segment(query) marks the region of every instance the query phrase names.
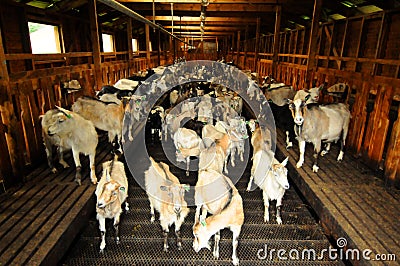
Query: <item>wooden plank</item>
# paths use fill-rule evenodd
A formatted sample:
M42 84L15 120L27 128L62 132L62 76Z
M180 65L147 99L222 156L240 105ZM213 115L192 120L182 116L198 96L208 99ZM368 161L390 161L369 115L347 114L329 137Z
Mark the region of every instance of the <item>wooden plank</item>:
M357 90L355 100L352 111L352 116L351 123L349 128L349 132L348 141L349 145L358 155L361 151L362 143L365 131L367 113L365 107L367 103L369 97L370 85L368 82L363 82L361 89Z
M388 130L389 122L388 114L389 112L393 95L393 87L384 87L379 86L377 96L374 105L374 109L370 115L369 121L368 121L365 139L363 146L363 150L366 157L365 159L370 161L377 166L381 162L383 153L384 146Z
M397 119L393 125L393 126L387 150L385 162L385 176L393 183L400 183L400 108L398 108L398 112Z

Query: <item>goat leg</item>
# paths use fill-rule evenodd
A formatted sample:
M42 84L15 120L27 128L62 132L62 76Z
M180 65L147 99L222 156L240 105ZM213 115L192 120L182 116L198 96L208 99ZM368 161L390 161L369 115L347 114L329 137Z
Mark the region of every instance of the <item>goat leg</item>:
M321 141L317 141L317 143L315 143L314 151L313 158L314 156L314 161L312 169L313 169L313 172L317 173L319 169L318 164L318 158L321 148Z
M276 219L278 224L282 224L281 213L281 208L280 204L279 207L277 204L276 209L277 207Z
M220 235L220 231L218 231L214 236L214 245L213 254L214 258L219 258L219 247Z
M116 214L116 215L114 219L114 223L115 235L116 235L115 239L117 244L119 244L120 240L119 233L119 227L120 217L120 213Z
M248 181L248 185L246 190L248 193L251 189L253 178L252 174L250 177L249 183Z
M264 191L263 190L263 194L264 208L264 222L269 222L269 198L266 192Z
M81 166L77 166L79 167L76 167L76 171L75 180L78 184L80 187L81 183Z
M232 243L233 248L232 253L232 261L233 265L239 265L239 260L237 256L237 252L236 252L238 244L238 238L241 230L241 226L233 227L232 226L231 230L233 234Z
M100 249L100 253L103 253L106 245L105 236L106 232L105 223L105 218L101 216L97 215L97 219L99 220L99 227L101 234L101 240Z
M180 232L180 230L176 230L178 231L175 231L175 233L177 240L177 244L178 250L182 250L182 240Z
M168 231L164 230L163 229L164 243L164 252L168 252L168 247L169 249L168 242Z

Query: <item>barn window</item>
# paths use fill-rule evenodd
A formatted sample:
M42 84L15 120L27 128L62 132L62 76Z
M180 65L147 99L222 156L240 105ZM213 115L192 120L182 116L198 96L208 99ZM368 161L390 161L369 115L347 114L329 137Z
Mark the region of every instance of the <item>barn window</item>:
M114 47L113 36L109 34L104 34L103 32L102 36L103 46L103 52L114 52Z
M132 49L133 53L138 53L139 49L138 48L138 39L132 39Z
M59 27L57 26L51 25L32 22L28 22L29 31L32 51L33 54L42 54L61 53L61 49L59 31Z

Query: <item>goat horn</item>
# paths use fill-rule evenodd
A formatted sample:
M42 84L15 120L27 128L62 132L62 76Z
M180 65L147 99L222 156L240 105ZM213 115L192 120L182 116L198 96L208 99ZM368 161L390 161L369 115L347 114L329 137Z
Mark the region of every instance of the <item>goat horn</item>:
M71 113L70 111L56 105L55 107L60 111L66 115L67 117L68 118L72 118Z

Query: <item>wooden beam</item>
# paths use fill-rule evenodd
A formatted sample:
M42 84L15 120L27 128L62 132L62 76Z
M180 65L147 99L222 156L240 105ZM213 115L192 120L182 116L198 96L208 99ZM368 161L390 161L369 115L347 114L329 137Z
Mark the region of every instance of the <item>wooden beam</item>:
M240 53L240 31L238 31L237 34L237 48L236 46L237 50L237 54L236 63L237 64L239 63Z
M242 12L261 12L259 13L268 12L273 12L276 5L262 4L234 4L236 5L230 4L210 4L207 8L207 14L210 12L235 12L240 14ZM200 3L193 4L183 3L178 3L174 5L174 11L193 12L200 12ZM152 11L152 5L144 3L145 4L139 3L134 3L126 5L133 10L138 11ZM156 5L156 11L165 11L169 12L171 8L169 4L160 3Z
M276 15L274 16L276 17L275 22L274 38L273 55L272 59L273 61L272 72L273 77L275 77L276 79L277 69L278 57L280 42L280 34L281 14L281 6L277 6L275 12Z
M96 4L96 0L88 0L88 4L90 24L91 38L93 55L94 71L95 82L96 90L100 90L102 84L101 61L100 41L98 24L97 17ZM90 88L84 88L84 94L94 96L94 91Z
M0 25L0 81L3 81L8 82L9 80L9 78L7 66L7 61L6 61L4 48L2 34L1 23Z
M255 57L254 62L255 60L254 67L253 71L257 72L257 64L259 48L260 36L260 19L258 16L257 20L256 29L256 33L255 50Z
M250 23L256 23L256 19L252 18L248 18L242 17L243 18L237 17L207 17L206 19L206 23L209 22L225 22L229 23L233 22ZM182 21L183 22L200 22L201 20L199 16L194 17L186 16L173 16L174 22ZM172 16L156 16L154 17L156 21L170 21L172 20ZM153 16L147 16L146 18L150 20L153 20Z
M151 56L150 49L150 29L148 24L145 24L145 30L146 46L146 56L148 63L149 65L150 63L150 54Z
M132 39L133 38L132 33L132 18L128 18L127 26L127 30L128 46L128 58L130 62L133 58L133 54Z
M316 51L318 38L319 19L322 9L322 0L315 0L314 5L313 18L310 35L309 47L308 52L308 56L306 72L306 86L310 85L311 78L311 74L315 69L316 66L315 61Z
M255 4L260 4L275 5L279 2L276 0L209 0L210 5L217 4L250 4L248 5ZM196 4L200 4L200 0L154 0L155 3L159 4L168 3L168 4L172 3L176 4L181 3ZM152 0L118 0L118 2L125 3L133 3L131 2L140 3L151 3L154 1ZM279 3L281 4L287 2L287 0L280 0Z
M232 26L228 25L223 27L205 26L205 31L235 31L246 28L246 25L238 26ZM164 28L168 29L172 29L173 27L175 34L176 32L195 31L200 31L200 25L196 26L179 26L173 25L175 26L164 26Z

